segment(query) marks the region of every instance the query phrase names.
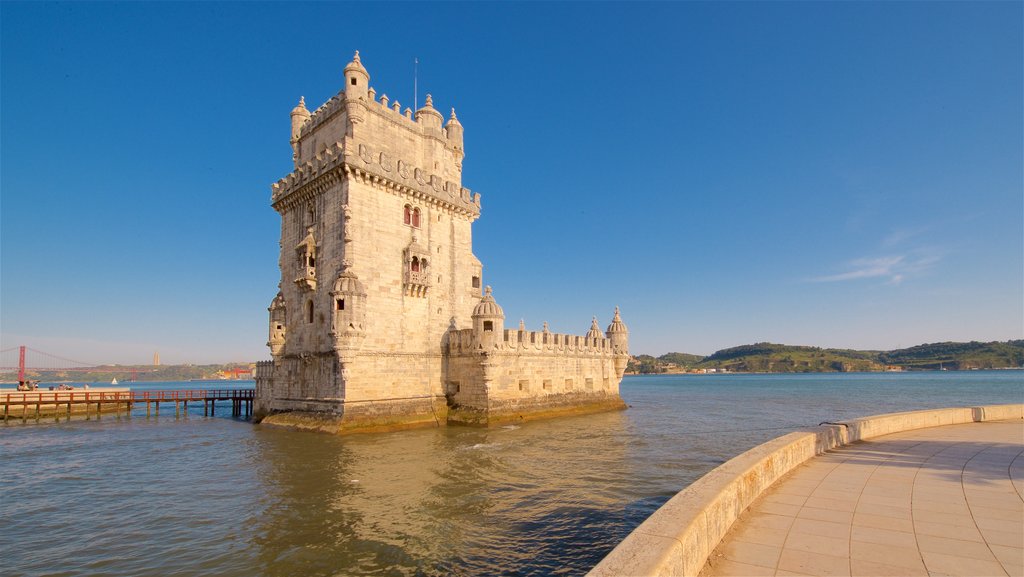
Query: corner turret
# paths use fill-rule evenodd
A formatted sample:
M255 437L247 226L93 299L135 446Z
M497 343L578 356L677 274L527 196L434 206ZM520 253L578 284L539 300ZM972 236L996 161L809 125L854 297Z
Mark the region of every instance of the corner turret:
M298 142L302 127L310 119L311 115L304 103L304 97L300 97L300 101L296 107L291 110L291 143L293 150L293 160L298 167Z
M366 309L365 302L367 294L365 288L351 268L347 261L343 261L341 271L335 281L333 289L330 294L333 302L332 309L332 327L331 332L337 349L348 352L358 349L365 335L365 319Z
M503 342L504 328L503 329L504 314L502 309L493 298L491 286L487 286L483 297L474 309L472 315L474 348L488 350Z
M613 352L615 356L614 364L619 380L624 374L625 369L629 359L628 344L628 330L621 318L619 308L616 306L612 322L608 327L606 333L611 342Z
M591 339L602 339L606 337L602 332L599 326L596 316L592 320L592 324L587 334L586 333L586 338Z
M345 90L346 98L351 99L367 99L370 78L368 73L361 63L358 50L356 50L353 59L344 69L345 81Z
M464 137L463 127L456 116L455 109L452 108L449 120L445 127L445 130L449 145L455 153L455 162L461 171L462 161L464 157Z
M415 116L416 122L421 124L426 128L431 128L439 131L442 129L443 117L433 106L432 96L427 94L424 106L415 112Z
M268 309L269 313L269 337L267 345L271 350L271 355L276 359L283 353L286 340L286 311L283 293L279 291Z

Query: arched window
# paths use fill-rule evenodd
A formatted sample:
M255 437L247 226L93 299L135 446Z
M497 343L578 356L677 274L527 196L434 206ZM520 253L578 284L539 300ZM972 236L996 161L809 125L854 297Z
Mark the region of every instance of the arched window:
M412 211L410 205L405 205L404 210L404 224L408 225L412 224Z
M308 300L306 305L307 313L307 323L313 323L314 315L314 308L312 300Z
M420 270L420 263L419 258L414 256L411 263L411 272L419 272Z
M412 226L418 228L420 225L420 212L419 208L414 208L412 215Z

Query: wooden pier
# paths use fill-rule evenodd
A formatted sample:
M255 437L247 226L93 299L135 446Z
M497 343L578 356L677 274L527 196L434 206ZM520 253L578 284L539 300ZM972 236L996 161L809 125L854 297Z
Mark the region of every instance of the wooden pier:
M161 403L174 403L176 417L187 411L189 402L203 402L204 416L215 416L216 401L231 401L231 416L249 418L252 414L255 389L223 389L219 390L162 390L140 391L95 391L83 390L8 392L0 393L0 402L3 406L3 419L5 423L11 418L25 420L32 418L38 421L43 416L54 416L58 421L63 414L69 419L74 414L84 414L88 419L94 411L97 417L103 412L130 415L134 406L145 402L147 418L154 412L158 416Z

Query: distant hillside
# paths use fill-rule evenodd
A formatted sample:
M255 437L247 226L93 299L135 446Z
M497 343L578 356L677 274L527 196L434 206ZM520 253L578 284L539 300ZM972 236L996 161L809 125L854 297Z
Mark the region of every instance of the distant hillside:
M669 353L656 358L649 355L638 355L631 362L626 371L644 374L653 373L701 371L758 372L836 372L898 370L935 370L942 369L957 370L1024 367L1024 339L1004 342L934 343L886 352L834 349L766 343L739 346L721 350L707 357L682 353Z
M721 350L707 357L697 364L696 368L713 369L723 369L733 372L831 372L876 371L884 370L886 366L879 361L877 352L836 349L822 349L817 347L784 345L768 343L759 343Z
M112 365L95 367L82 371L31 371L26 375L28 379L46 382L59 382L66 381L84 383L108 383L115 378L120 382L126 383L132 378L132 369L135 369L135 381L185 381L195 379L216 379L234 369L252 370L255 365L251 363L230 363L222 365L162 365L158 366L148 365ZM12 383L17 381L17 372L0 373L0 382ZM252 373L242 373L238 376L243 379L252 379Z
M1024 339L1005 342L993 342L983 343L975 341L963 343L959 342L948 342L918 345L910 348L880 353L879 358L887 364L897 365L910 369L940 369L959 370L1014 367L1024 366Z

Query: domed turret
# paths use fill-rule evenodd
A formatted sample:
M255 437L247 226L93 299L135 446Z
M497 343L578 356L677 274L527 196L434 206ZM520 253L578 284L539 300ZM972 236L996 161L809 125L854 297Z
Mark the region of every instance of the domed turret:
M269 337L267 345L271 350L271 355L276 358L283 352L286 340L286 311L283 293L279 291L268 309L269 313Z
M426 127L441 130L444 117L433 106L432 96L427 94L425 103L423 107L416 111L415 116L416 121Z
M450 117L445 127L446 135L451 147L460 152L463 152L463 127L456 116L455 109L452 108Z
M370 78L368 73L361 63L358 50L356 50L353 59L344 69L345 81L345 92L347 98L358 99L358 98L367 99L367 94Z
M311 115L304 103L304 97L300 97L300 101L296 107L291 110L291 143L293 150L293 159L298 167L298 142L302 126L310 119Z
M474 340L477 345L485 349L489 349L502 342L504 331L503 325L504 315L502 308L494 300L491 287L487 286L483 297L473 310L472 317L474 333Z
M596 316L592 320L592 324L586 336L587 339L602 339L606 337L602 332L599 326Z
M332 334L335 340L336 348L340 350L351 350L358 347L365 333L365 305L366 293L365 288L347 262L343 260L342 269L335 281L333 289L330 293L334 303L332 310Z
M626 326L622 321L618 307L616 306L612 322L608 327L606 333L607 337L611 340L613 351L617 354L628 354L628 330Z

